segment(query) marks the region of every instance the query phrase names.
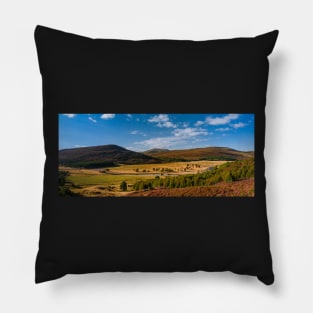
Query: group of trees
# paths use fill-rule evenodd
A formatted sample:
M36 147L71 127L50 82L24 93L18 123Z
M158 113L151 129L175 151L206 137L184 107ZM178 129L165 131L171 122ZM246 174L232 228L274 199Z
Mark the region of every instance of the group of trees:
M152 170L151 168L152 172L173 172L175 171L171 168L152 168ZM150 170L148 169L143 169L142 171L143 173L150 172ZM135 172L139 173L137 172L140 172L140 170L141 169L137 168L136 167Z
M199 186L210 186L222 181L227 182L231 182L235 181L249 178L254 177L254 159L248 159L246 160L241 160L233 162L229 162L224 164L209 171L203 173L184 175L169 177L161 178L157 176L153 179L139 181L134 184L133 189L136 190L151 189L160 187L171 188L177 188Z
M77 196L80 194L72 192L69 188L69 183L67 179L69 175L69 172L65 171L59 171L58 181L59 183L59 195L62 196L68 196L66 195L73 196Z
M120 189L123 191L127 191L127 183L124 181L122 181L120 185Z

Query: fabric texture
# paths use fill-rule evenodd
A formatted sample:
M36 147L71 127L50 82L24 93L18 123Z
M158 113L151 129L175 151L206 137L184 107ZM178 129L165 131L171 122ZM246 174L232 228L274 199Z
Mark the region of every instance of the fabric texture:
M273 31L256 37L201 41L177 40L147 40L139 41L108 39L93 39L40 26L35 28L35 38L42 81L44 138L46 156L39 247L36 263L35 282L39 283L59 278L67 274L122 271L160 272L225 271L254 276L269 286L274 280L269 242L265 189L266 185L264 156L266 92L269 68L268 56L272 53L279 31ZM103 197L73 196L72 189L63 197L57 192L60 181L59 162L60 118L66 118L73 122L79 113L95 119L99 117L87 114L115 114L119 116L135 114L154 114L163 117L163 124L154 124L156 130L178 132L178 127L170 120L171 114L192 114L215 115L209 119L203 119L202 130L207 122L208 127L232 128L234 134L238 134L247 123L224 125L224 121L246 114L254 115L254 183L253 196L181 196ZM160 189L136 191L148 194ZM163 175L160 179L171 179L170 175ZM193 126L189 123L190 130L201 126ZM221 182L219 186L224 186L228 182ZM129 183L125 188L133 188ZM68 188L75 188L73 184Z

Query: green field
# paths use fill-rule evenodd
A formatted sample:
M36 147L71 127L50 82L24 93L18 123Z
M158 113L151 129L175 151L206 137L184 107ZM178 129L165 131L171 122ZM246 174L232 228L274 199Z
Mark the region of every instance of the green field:
M125 196L128 192L133 192L140 182L147 181L153 181L159 178L159 181L168 181L171 177L185 175L187 174L192 175L199 173L206 172L210 168L217 167L225 163L225 161L197 161L195 162L174 162L158 164L144 164L128 165L122 164L115 167L111 167L95 169L72 168L68 167L60 166L59 171L59 186L61 195L76 195L92 197L95 196ZM121 188L122 182L126 182L126 191Z
M151 175L147 176L137 175L139 176L131 175L121 175L101 174L98 174L94 175L73 175L69 176L68 181L72 182L73 184L81 186L96 185L118 185L123 181L125 181L130 184L134 183L139 180L144 179L151 179L154 177Z

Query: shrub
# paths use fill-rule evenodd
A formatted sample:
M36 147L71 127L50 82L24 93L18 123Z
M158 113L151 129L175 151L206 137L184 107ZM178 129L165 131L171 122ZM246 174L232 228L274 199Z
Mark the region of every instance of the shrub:
M122 181L120 185L120 189L123 191L127 191L127 183L124 181Z

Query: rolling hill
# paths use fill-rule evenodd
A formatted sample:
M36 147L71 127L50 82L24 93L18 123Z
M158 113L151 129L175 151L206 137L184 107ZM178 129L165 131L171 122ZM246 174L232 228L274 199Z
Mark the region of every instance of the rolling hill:
M97 146L87 147L68 149L59 150L59 165L67 166L72 167L95 168L105 167L110 166L114 166L120 164L145 164L160 163L161 161L160 159L147 155L129 150L124 148L117 145L103 145L101 146Z
M210 160L237 160L250 158L254 156L254 152L252 151L246 152L233 149L225 147L206 147L204 148L200 148L180 150L153 149L143 152L145 155L150 156L161 159L165 161L187 161Z
M157 148L148 150L144 152L135 152L124 148L120 146L111 144L111 145L94 146L59 150L59 165L73 167L92 168L109 167L116 166L119 164L149 164L169 162L182 161L215 160L227 160L232 161L250 158L254 156L254 152L245 152L223 147L212 147L178 150L157 149Z
M159 153L171 151L169 149L153 148L154 149L147 150L141 153L148 155L153 155Z

